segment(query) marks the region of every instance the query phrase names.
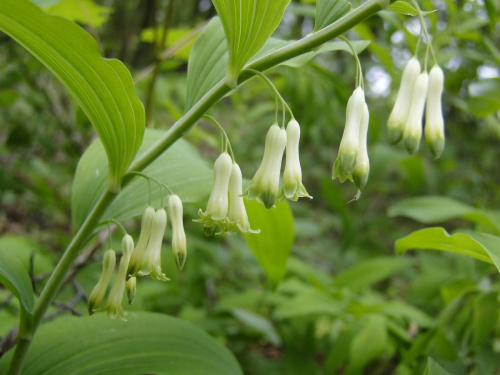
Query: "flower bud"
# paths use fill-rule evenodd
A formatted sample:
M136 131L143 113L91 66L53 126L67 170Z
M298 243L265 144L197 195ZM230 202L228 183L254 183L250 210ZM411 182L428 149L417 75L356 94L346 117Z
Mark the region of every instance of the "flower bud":
M342 183L348 178L350 178L356 163L359 147L359 131L365 103L365 98L363 89L359 86L353 93L348 101L346 113L346 122L342 139L340 144L338 156L334 164L332 176L333 179L338 178Z
M186 241L186 236L184 231L183 220L183 209L182 202L178 196L174 194L169 196L168 209L172 230L172 249L177 265L181 271L184 266L187 256Z
M248 200L256 199L259 203L263 203L266 208L272 208L279 195L280 187L280 180L281 164L286 144L287 134L285 129L281 129L277 124L273 124L270 128L266 136L264 154L263 159L259 168L253 178L248 189L247 196Z
M403 137L406 149L410 154L414 154L418 150L422 133L422 121L427 93L428 81L428 74L425 72L419 74L412 91L412 99L404 131Z
M102 302L104 298L106 291L110 281L113 274L116 262L116 256L114 250L108 249L104 255L103 259L103 263L102 272L100 278L98 282L93 289L89 296L88 301L88 309L89 315L92 315Z
M293 119L288 124L286 130L287 135L286 152L286 160L283 178L283 188L286 198L296 201L301 197L307 197L313 199L307 192L302 183L302 175L299 157L300 126L297 121Z
M122 320L126 321L124 315L126 315L121 305L125 288L127 273L131 252L134 247L133 238L129 235L124 235L122 242L122 254L117 275L112 288L107 299L105 307L102 309L106 310L109 318L113 319L118 316Z
M132 276L136 276L142 265L144 255L150 237L152 221L155 214L155 211L153 207L149 206L146 209L142 217L141 225L141 229L139 239L135 248L132 254L129 264L129 268L127 277Z
M409 111L412 100L412 90L421 69L417 58L414 57L409 60L403 72L400 85L395 104L388 120L388 139L391 144L395 144L399 142L403 134Z
M240 168L237 163L233 163L229 184L229 198L230 202L229 207L229 213L228 217L229 221L228 230L231 232L235 232L239 230L244 233L250 232L251 233L259 233L261 230L252 230L248 218L242 195L242 174Z
M198 213L201 219L195 221L204 223L206 228L212 228L216 226L224 227L226 223L229 203L228 202L228 188L232 165L232 160L228 153L223 152L216 161L214 167L214 181L205 213L200 209ZM214 231L209 229L208 234Z
M161 255L162 243L166 225L167 223L167 217L165 209L161 208L156 211L152 221L151 232L150 238L145 251L144 258L141 269L138 273L139 276L149 275L153 279L165 281L170 280L162 273L161 266Z
M368 179L370 169L368 153L367 146L367 138L369 122L369 112L367 104L365 102L361 123L359 135L359 150L355 168L353 172L353 179L355 184L359 190L363 189Z
M444 82L444 75L442 69L436 65L430 70L426 106L425 134L426 142L435 158L439 158L443 151L445 142L444 125L441 103L441 98Z
M135 297L136 291L136 277L130 277L126 282L126 290L127 294L128 302L130 305L133 303Z

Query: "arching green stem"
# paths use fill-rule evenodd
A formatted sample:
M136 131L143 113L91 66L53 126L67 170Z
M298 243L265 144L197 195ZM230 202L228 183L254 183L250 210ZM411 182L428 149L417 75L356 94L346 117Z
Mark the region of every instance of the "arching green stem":
M231 144L228 136L224 129L217 120L213 117L205 114L201 117L203 118L210 121L211 122L216 126L223 136L225 140L225 144L226 146L224 151L228 152L234 163L235 159Z

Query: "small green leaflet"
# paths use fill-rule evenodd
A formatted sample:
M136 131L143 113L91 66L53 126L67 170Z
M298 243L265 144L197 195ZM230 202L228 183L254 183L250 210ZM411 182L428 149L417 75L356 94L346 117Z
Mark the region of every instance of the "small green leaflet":
M134 158L142 142L145 126L144 107L136 95L130 73L120 61L104 59L100 56L97 44L93 38L76 24L61 17L48 15L28 0L1 0L0 5L0 29L9 35L36 57L62 82L75 98L94 126L102 141L108 158L110 169L108 183L109 189L116 192L120 189L121 178Z
M242 375L243 373L238 363L230 351L199 328L182 320L157 313L129 312L126 323L117 319L112 321L103 313L88 317L63 317L42 326L34 339L23 368L23 375L56 374L89 375L127 375L146 374L169 375ZM0 359L0 373L5 373L12 355L12 351Z
M264 45L279 24L283 16L285 9L291 0L213 0L214 5L221 19L226 37L229 53L229 64L226 77L228 84L232 87L236 87L238 76L244 66Z
M146 175L156 178L166 185L181 198L184 203L196 203L205 200L210 192L212 180L212 172L209 166L200 156L196 148L184 140L180 139L143 171ZM85 152L78 165L73 185L72 198L72 212L73 230L78 230L90 211L104 191L106 186L107 165L104 158L104 150L100 141L96 141ZM149 188L148 183L143 177L138 177L123 189L105 213L103 219L125 220L142 214L149 203ZM145 134L144 141L137 155L139 155L146 151L155 141L163 135L164 131L152 129L148 129ZM156 183L151 182L152 204L157 208L161 205L160 188ZM164 202L168 193L164 187L162 190Z
M314 33L328 26L352 10L352 5L348 1L344 0L318 0L316 7L316 15L315 20Z

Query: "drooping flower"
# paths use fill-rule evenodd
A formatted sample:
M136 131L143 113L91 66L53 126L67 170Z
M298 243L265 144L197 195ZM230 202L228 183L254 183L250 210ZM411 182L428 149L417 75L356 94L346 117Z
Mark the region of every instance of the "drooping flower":
M173 194L169 196L168 206L168 210L170 218L172 229L172 250L178 267L181 271L186 261L187 254L186 241L186 237L184 229L183 220L183 207L181 199L177 195Z
M300 127L298 122L293 119L288 124L286 130L287 135L286 150L286 159L283 177L283 191L286 198L296 201L301 197L306 197L312 199L312 198L307 192L302 182L302 174L299 156Z
M167 221L166 212L162 207L155 212L152 222L150 238L147 245L143 258L143 262L141 268L138 272L139 276L149 275L153 279L165 281L169 280L161 270L161 255L162 243Z
M142 217L141 224L141 229L139 239L132 255L129 263L128 276L136 276L139 270L141 269L145 252L150 238L151 233L152 221L155 214L155 211L153 207L149 206L146 209Z
M129 304L132 304L135 298L136 290L136 277L130 277L126 282L126 290Z
M251 229L247 214L242 195L242 175L241 170L237 163L233 163L229 184L229 205L228 224L227 228L228 232L235 232L239 230L244 233L250 232L251 233L260 233L260 230L253 230Z
M116 262L116 255L114 250L110 249L105 252L103 259L103 263L102 272L100 278L98 282L93 289L89 296L88 301L88 309L89 315L92 315L102 302L104 298L106 291L110 281L113 274Z
M404 131L403 138L406 149L410 154L414 154L418 150L422 133L422 121L427 93L428 83L428 76L427 72L422 72L417 78L412 91L412 99Z
M287 134L285 129L281 129L277 124L273 124L270 128L266 136L264 154L263 159L259 168L255 174L251 182L247 192L247 199L251 200L256 199L259 203L263 203L266 208L271 208L279 196L280 190L280 180L281 164L287 140Z
M198 213L200 217L196 222L204 223L207 234L211 234L217 225L223 229L227 221L227 216L229 207L228 196L228 188L232 165L232 160L228 153L224 152L217 159L214 166L214 180L209 200L205 211L204 212L200 209Z
M126 321L125 317L126 313L123 311L122 304L126 281L129 260L134 250L134 243L132 237L129 235L125 235L122 240L122 257L120 261L118 272L112 288L110 292L103 310L106 310L109 318L113 319L118 316L122 320Z
M352 179L352 173L356 164L359 148L359 131L365 104L365 98L363 89L359 87L355 89L348 102L346 112L346 122L342 139L339 148L339 152L333 167L332 175L332 179L338 178L343 183L347 178Z
M370 167L367 146L367 140L369 121L369 112L367 104L365 102L359 133L359 149L355 167L352 175L355 184L359 190L363 189L368 179L369 175Z
M409 60L403 72L400 85L395 104L388 120L388 139L391 144L396 144L401 140L407 120L412 100L413 87L421 71L420 64L416 57Z
M430 70L426 106L425 134L426 142L435 158L439 158L443 151L445 143L444 122L442 111L441 96L442 96L444 81L444 75L442 69L436 65Z

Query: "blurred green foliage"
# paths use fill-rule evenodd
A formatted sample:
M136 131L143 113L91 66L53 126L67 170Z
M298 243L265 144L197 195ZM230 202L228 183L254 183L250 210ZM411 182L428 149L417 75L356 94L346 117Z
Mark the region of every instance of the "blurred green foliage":
M394 242L425 225L443 224L448 232L475 230L498 235L500 165L497 151L500 134L499 100L500 24L498 1L422 0L422 9L437 10L426 17L445 77L444 111L448 144L442 157L435 161L424 146L417 156L408 156L402 148L387 146L385 128L404 65L416 47L419 26L417 18L386 11L348 32L348 38L372 41L360 56L365 74L370 115L369 149L372 174L360 200L348 204L356 192L353 186L330 181L330 171L343 131L346 102L354 87L355 64L351 55L342 51L321 54L298 70L284 65L267 72L290 106L302 127L301 156L305 185L315 200L291 203L295 236L283 281L274 289L241 235L207 239L198 224L191 222L200 206L192 204L185 206L189 258L185 269L179 273L172 258L164 256L164 271L173 280L164 284L140 280L136 300L129 310L147 310L174 315L200 326L234 352L247 374L500 374L500 327L498 323L498 273L494 266L459 255L434 252L409 253L403 257L394 256ZM78 160L95 137L89 121L61 85L37 61L5 35L0 35L0 250L22 252L38 292L71 236L71 185ZM187 54L202 26L216 13L208 0L186 0L173 3L164 46L161 40L168 1L36 0L46 11L76 20L94 36L105 56L120 58L133 72L141 99L152 103L150 126L165 130L182 114L186 105ZM260 80L253 79L210 111L225 126L245 178L251 178L261 159L266 131L274 118L274 96ZM66 285L57 300L72 306L68 313L85 314L86 306L80 290L89 293L100 274L100 250L75 271L74 281ZM292 1L275 36L294 40L311 32L314 26L314 1ZM204 121L185 136L210 161L218 153L218 133ZM15 324L19 307L6 290L0 288L0 335L5 336ZM447 197L449 206L417 203L412 211L408 198L425 195ZM57 303L49 313L49 319L69 311ZM124 224L130 232L138 232L138 221L130 220ZM100 237L90 244L104 250L108 241ZM156 64L158 69L155 85L150 85Z

